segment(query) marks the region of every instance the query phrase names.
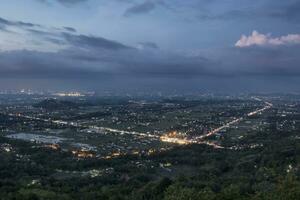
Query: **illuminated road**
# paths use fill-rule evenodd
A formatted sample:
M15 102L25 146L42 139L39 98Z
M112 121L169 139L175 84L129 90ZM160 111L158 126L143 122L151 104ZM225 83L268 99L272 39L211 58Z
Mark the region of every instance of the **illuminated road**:
M159 139L159 136L151 134L146 133L142 133L134 131L129 131L114 129L106 127L101 127L92 125L88 126L82 125L76 122L71 122L60 120L42 119L44 118L34 117L30 116L21 114L8 114L9 116L26 118L27 119L36 120L46 122L50 122L54 124L62 125L66 125L71 126L78 128L90 129L94 130L98 132L107 132L118 133L121 135L125 134L151 138L155 138Z
M243 120L247 117L253 116L263 112L266 110L270 109L273 105L274 104L265 101L264 103L265 105L263 108L259 109L258 109L247 114L246 113L246 117L241 117L233 120L217 128L212 130L206 134L204 135L198 136L190 139L186 138L180 139L182 138L175 138L166 136L168 135L162 136L160 137L161 141L165 142L181 144L205 144L211 146L215 148L225 148L215 143L214 143L206 141L203 140L208 137L216 134L222 130L228 128L233 125L238 123ZM258 101L262 101L262 100L256 97L254 97L252 98Z
M241 117L236 119L235 119L229 122L224 125L213 130L204 135L199 136L194 138L196 140L201 140L207 137L214 135L220 131L231 126L231 125L236 124L243 120L244 120L245 117ZM263 102L265 103L265 107L262 108L251 112L247 114L247 117L253 116L263 112L268 109L269 109L274 105L268 102ZM262 101L261 99L255 98L254 98L255 100Z

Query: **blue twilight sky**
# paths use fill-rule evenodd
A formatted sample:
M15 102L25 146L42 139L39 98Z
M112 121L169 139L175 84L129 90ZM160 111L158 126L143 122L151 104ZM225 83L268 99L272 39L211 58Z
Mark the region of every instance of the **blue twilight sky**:
M124 90L129 89L173 90L238 91L299 91L300 75L300 0L162 0L2 0L0 8L0 80L2 89L23 87L45 89L114 89Z

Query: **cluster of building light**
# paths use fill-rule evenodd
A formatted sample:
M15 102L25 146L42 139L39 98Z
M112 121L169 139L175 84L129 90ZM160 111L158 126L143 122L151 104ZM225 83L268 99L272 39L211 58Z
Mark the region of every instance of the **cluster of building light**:
M184 138L185 139L178 138L170 137L166 135L162 136L161 135L160 140L163 142L170 143L181 144L179 145L184 145L192 143L191 141Z
M61 93L57 93L53 94L56 96L65 97L80 97L85 96L85 95L79 92L70 92L66 93L60 92Z
M60 145L58 144L46 144L48 145L44 145L44 147L49 148L55 150L59 150L60 149Z
M91 152L92 151L82 150L74 150L73 149L72 154L79 158L91 158L95 157L95 153Z
M6 143L0 145L0 150L2 150L6 152L11 152L13 149L11 145Z
M173 143L177 144L184 145L188 144L193 143L192 141L185 138L182 134L175 131L168 133L160 137L160 140L163 142L169 143Z

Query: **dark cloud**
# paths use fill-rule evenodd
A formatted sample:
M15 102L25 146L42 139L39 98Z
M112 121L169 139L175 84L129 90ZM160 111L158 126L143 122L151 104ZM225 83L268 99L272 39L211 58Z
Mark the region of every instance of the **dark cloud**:
M300 69L299 67L300 59L298 56L300 52L300 48L299 44L294 46L286 46L266 47L252 46L248 48L233 48L227 49L221 52L219 57L220 61L221 70L225 70L234 75L239 76L260 76L264 77L281 76L289 77L294 76L300 76Z
M60 73L62 77L74 78L87 77L95 78L99 75L104 74L113 76L142 77L158 77L163 78L178 77L183 79L187 77L207 77L211 76L216 77L245 76L300 76L300 69L298 68L300 49L299 45L289 46L261 47L256 46L247 48L230 48L219 50L215 50L213 56L190 56L178 53L167 52L160 50L156 44L152 42L143 42L139 44L143 48L133 48L122 43L95 36L81 35L71 31L65 31L65 28L48 29L38 25L21 22L15 22L4 19L0 19L0 24L7 26L16 26L21 27L41 42L45 41L64 47L56 52L49 53L34 51L8 51L0 53L1 75L5 77L29 76L44 77L50 78Z
M91 79L97 79L105 74L108 78L110 76L129 77L159 77L163 78L170 77L189 77L211 73L207 68L211 61L200 57L194 58L190 58L171 53L161 52L156 50L141 50L130 48L122 48L117 51L113 48L92 48L87 51L84 49L74 46L67 49L50 53L24 50L3 52L0 53L0 76L14 78L18 77L27 78L43 77L48 79L53 78L63 79L64 78L77 79L89 77Z
M72 27L54 28L50 29L37 24L26 23L21 21L12 21L0 18L0 25L3 25L3 28L0 28L2 30L8 27L16 27L20 28L34 36L35 40L39 40L46 41L59 45L68 45L77 48L83 48L91 50L96 49L108 49L112 50L129 49L133 48L121 43L100 37L83 35L76 34L76 30Z
M164 8L168 10L172 10L175 11L176 9L175 10L173 6L174 2L172 1L168 2L167 0L143 0L142 2L136 1L139 3L135 3L135 1L131 0L114 0L116 1L124 3L124 2L132 5L124 12L124 16L129 17L134 15L138 15L150 13L151 12L157 8L160 7Z
M85 2L89 0L56 0L59 2L65 4L75 4Z
M49 30L43 29L45 30L40 30L32 28L31 28L24 29L30 33L35 35L36 36L53 36L57 35L57 33L53 32L52 32Z
M254 16L257 17L257 15L255 15L255 12L246 10L232 10L224 13L218 14L216 14L202 13L197 16L197 19L202 20L235 20L252 19Z
M93 69L88 66L83 62L78 62L76 63L66 57L67 55L62 52L58 53L49 53L33 51L23 50L18 51L2 52L0 55L0 63L1 67L0 72L2 78L36 78L59 79L66 79L64 78L73 79L97 78L107 74L99 69Z
M157 5L154 1L148 0L145 1L145 2L138 4L135 5L129 8L125 11L124 16L130 17L129 16L141 14L148 13L155 9Z
M60 28L49 28L41 26L37 24L26 23L19 21L16 22L0 18L0 25L2 24L4 28L0 28L0 31L8 32L9 28L16 27L22 30L14 33L21 35L19 36L24 36L23 34L27 32L29 36L25 36L33 39L25 41L30 46L32 45L42 47L45 42L51 43L57 46L57 49L63 48L74 49L78 49L90 52L91 53L97 52L97 54L108 53L104 51L128 50L133 48L116 41L109 40L101 37L84 35L76 34L71 27L67 27L68 29L66 32L66 27ZM58 53L54 56L58 57L69 56L69 55ZM26 58L32 58L32 56L28 55L28 52L26 52ZM48 58L43 54L45 57L45 62ZM109 56L113 53L109 52ZM63 62L60 66L64 66ZM58 65L55 62L54 65ZM48 50L51 51L51 49Z
M79 48L83 48L108 49L115 50L124 49L128 49L132 47L130 47L118 42L99 37L82 35L75 35L67 33L64 33L62 34L65 40L71 44Z
M53 32L50 30L44 30L26 29L32 34L34 34L44 40L55 44L62 45L67 45L72 46L78 48L82 48L91 50L100 49L108 49L112 50L129 49L133 47L131 47L115 41L106 39L101 37L82 35L76 34L76 32L71 32L73 31L66 32L63 30L58 29Z
M288 47L276 47L268 48L264 47L236 48L221 49L215 52L213 57L207 56L187 56L175 53L165 52L155 49L148 49L144 50L125 48L117 50L108 48L97 48L88 50L74 47L56 52L49 53L33 51L13 51L0 53L0 76L14 78L18 77L27 78L32 78L41 77L49 79L53 78L60 79L92 79L96 80L100 78L118 77L132 79L137 77L166 79L173 78L179 81L183 81L188 78L196 79L205 77L215 79L221 78L246 77L300 77L300 71L298 64L300 61L299 55L300 51L300 46Z
M143 48L149 48L158 49L159 48L157 44L153 42L140 42L139 45Z
M268 16L276 18L279 18L294 22L299 22L300 18L300 11L299 13L300 7L300 1L298 0L288 0L284 2L283 1L282 5L278 5L278 6L273 8L273 10L269 11Z
M14 26L26 28L39 27L41 27L41 25L30 23L25 22L21 21L11 21L0 17L0 25L3 27L10 26Z
M64 29L66 29L68 31L72 32L76 32L78 31L74 28L70 27L64 27Z
M259 6L253 6L249 7L245 6L244 8L232 10L228 10L220 13L213 13L210 11L203 12L199 14L195 17L200 20L257 20L265 18L266 19L280 19L285 20L289 22L299 22L300 18L300 1L298 0L275 1L265 0L264 3ZM254 1L252 5L255 5Z

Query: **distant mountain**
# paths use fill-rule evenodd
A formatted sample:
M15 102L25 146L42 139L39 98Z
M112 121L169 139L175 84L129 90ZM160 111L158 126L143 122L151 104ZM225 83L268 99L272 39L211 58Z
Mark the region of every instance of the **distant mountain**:
M79 107L79 105L77 103L69 101L53 99L46 99L34 105L33 106L37 108L41 108L50 110L61 109L74 109Z

